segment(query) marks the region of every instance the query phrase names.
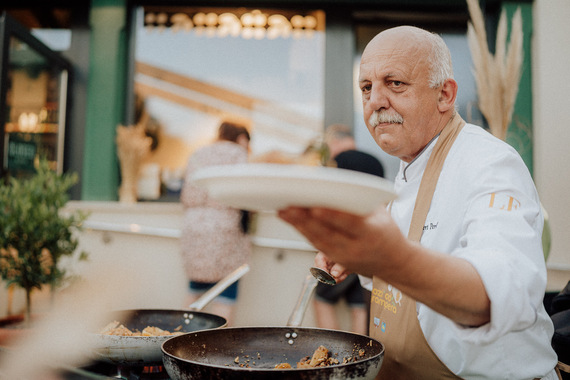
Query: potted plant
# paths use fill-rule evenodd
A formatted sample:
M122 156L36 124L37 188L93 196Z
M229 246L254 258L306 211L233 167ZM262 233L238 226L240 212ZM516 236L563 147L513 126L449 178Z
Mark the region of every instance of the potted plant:
M76 174L58 174L49 168L48 160L40 159L35 175L25 178L10 178L0 184L0 276L8 285L22 288L26 295L26 308L24 321L29 324L32 306L31 295L33 290L49 286L53 295L56 288L66 277L66 271L61 264L61 258L73 255L78 245L74 232L81 229L81 225L87 216L80 211L66 214L60 212L69 199L68 190L79 180ZM83 261L88 255L82 251L78 258Z

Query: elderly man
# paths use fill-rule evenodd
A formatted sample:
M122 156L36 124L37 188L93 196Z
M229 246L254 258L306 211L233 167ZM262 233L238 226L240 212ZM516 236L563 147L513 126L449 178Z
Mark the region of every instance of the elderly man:
M370 42L361 57L359 84L362 92L365 122L371 134L382 150L401 159L400 170L395 180L396 200L366 216L358 216L332 209L291 207L279 212L280 217L294 226L320 250L315 264L328 270L340 281L351 271L372 279L370 335L385 344L385 358L379 375L380 379L556 379L556 355L550 345L553 329L552 323L542 304L546 283L546 272L541 243L543 220L539 199L530 174L516 151L481 128L464 122L454 109L458 86L453 77L449 50L439 36L415 27L404 26L383 31Z

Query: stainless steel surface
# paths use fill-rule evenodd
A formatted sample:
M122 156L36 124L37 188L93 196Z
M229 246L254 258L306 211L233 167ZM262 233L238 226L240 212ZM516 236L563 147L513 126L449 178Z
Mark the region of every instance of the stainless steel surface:
M295 306L291 314L287 323L287 326L293 327L297 327L301 325L304 316L308 305L313 294L317 284L317 280L312 275L307 275L304 281L302 290Z
M316 267L311 267L310 270L311 274L319 281L325 284L330 285L336 285L336 281L332 275L326 271L320 268Z

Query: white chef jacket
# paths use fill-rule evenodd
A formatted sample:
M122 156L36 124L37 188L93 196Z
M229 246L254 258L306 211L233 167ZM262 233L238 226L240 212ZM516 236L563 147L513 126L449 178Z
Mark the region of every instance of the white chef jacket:
M514 149L478 126L467 124L457 138L444 163L425 224L421 242L423 246L467 260L475 267L481 277L491 302L491 319L489 323L476 328L461 326L418 302L418 318L423 332L431 348L451 371L464 379L531 379L535 378L558 379L553 370L557 362L557 357L550 344L554 329L551 321L542 304L546 286L546 270L541 241L543 217L537 192L527 167ZM435 142L434 140L412 163L401 162L394 186L398 196L391 206L391 214L403 233L407 236L415 202L422 176ZM370 287L369 282L362 278L363 286Z

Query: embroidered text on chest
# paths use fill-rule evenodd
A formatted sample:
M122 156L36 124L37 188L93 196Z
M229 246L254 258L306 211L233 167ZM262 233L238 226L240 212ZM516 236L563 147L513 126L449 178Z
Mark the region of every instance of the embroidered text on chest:
M435 223L433 223L431 222L423 226L423 231L429 230L433 230L437 229L439 222L439 221Z

